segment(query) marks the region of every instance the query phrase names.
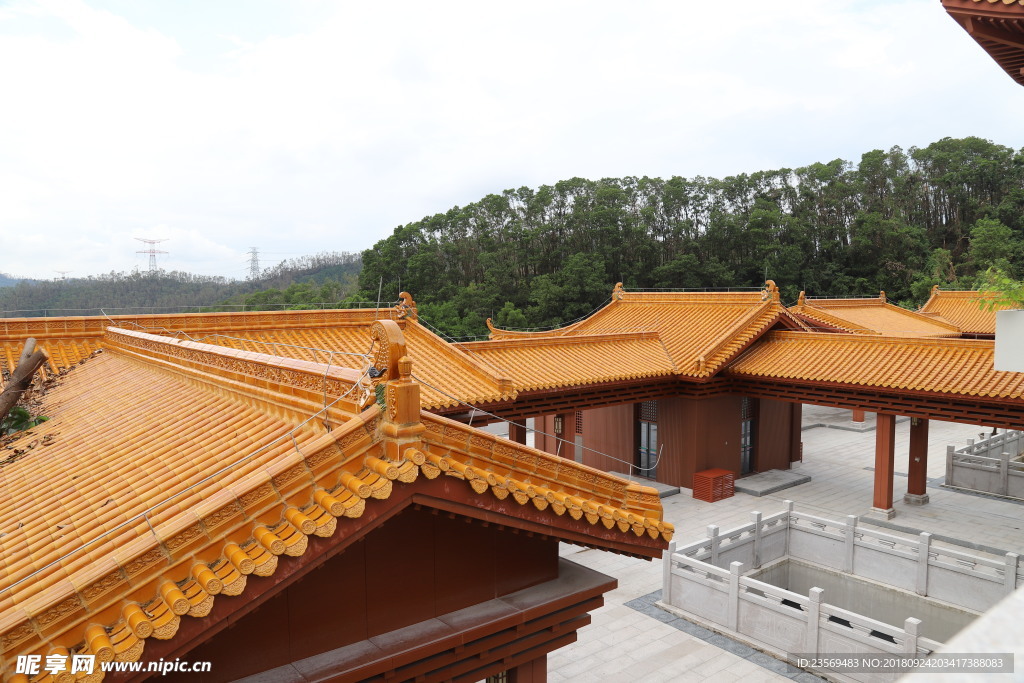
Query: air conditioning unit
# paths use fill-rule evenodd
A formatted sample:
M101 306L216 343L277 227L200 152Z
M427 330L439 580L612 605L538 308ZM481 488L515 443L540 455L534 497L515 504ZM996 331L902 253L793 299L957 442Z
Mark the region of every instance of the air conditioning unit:
M1005 310L996 312L996 331L994 364L996 371L1024 372L1024 310Z

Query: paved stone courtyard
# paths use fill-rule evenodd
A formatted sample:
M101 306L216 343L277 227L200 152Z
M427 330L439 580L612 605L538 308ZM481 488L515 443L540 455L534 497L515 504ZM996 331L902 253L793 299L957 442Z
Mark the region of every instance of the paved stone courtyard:
M562 556L618 578L619 588L605 595L605 606L593 613L593 623L579 632L579 641L548 656L549 680L553 683L568 681L604 681L641 682L713 680L717 683L796 680L809 681L815 678L720 636L713 636L652 606L663 579L661 562L650 562L563 544ZM704 536L709 523L725 529L749 522L752 510L767 514L781 510L785 499L794 500L797 509L838 519L850 514L862 515L870 508L872 499L874 444L873 416L869 415L866 429L851 422L849 411L804 405L804 461L798 471L813 478L808 483L757 498L740 492L730 499L711 504L692 499L690 490L663 499L666 518L677 526L675 540L681 544ZM966 539L972 546L1024 553L1024 504L940 488L937 483L944 477L946 446L952 444L959 448L989 428L932 421L929 432L929 465L928 470L930 503L919 508L902 503L907 479L896 474L893 505L898 514L885 527L914 534L927 530L939 537ZM896 473L907 472L909 421L896 424ZM990 675L987 680L1012 680L1012 675Z

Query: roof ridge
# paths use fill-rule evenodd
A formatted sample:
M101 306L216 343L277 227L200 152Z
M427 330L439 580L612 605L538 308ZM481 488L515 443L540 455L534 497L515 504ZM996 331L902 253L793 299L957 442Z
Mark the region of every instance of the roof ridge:
M826 310L805 305L790 306L789 310L795 315L800 315L833 327L855 334L873 334L874 331L845 319L837 317Z
M124 354L155 366L174 371L215 386L231 394L302 412L325 407L327 396L340 398L334 411L350 415L359 414L359 397L344 399L362 379L359 372L350 368L237 349L116 328L108 328L104 338L105 347L114 353Z
M936 320L916 311L904 308L879 297L871 299L827 299L815 300L801 299L806 303L793 307L793 310L809 317L815 317L807 311L813 311L825 322L851 331L862 330L884 335L883 328L870 327L841 316L841 311L856 308L877 308L906 316L913 320L917 320L938 327L956 335L961 335L961 329L957 326L943 320ZM808 301L825 301L839 304L834 306L815 306Z
M811 332L780 330L769 332L771 340L817 340L848 343L855 343L859 342L883 344L894 344L928 346L961 346L968 348L994 347L994 341L989 339L969 339L958 337L906 337L878 334L863 334L849 335L824 332Z
M374 500L389 499L417 480L432 480L444 473L472 488L475 493L494 495L478 506L492 510L492 501L506 498L548 513L539 522L561 532L568 541L649 557L661 552L675 531L665 519L656 490L423 411L408 357L396 358L405 346L393 340L380 343L390 371L381 403L374 403L341 428L302 439L302 446L280 433L268 460L229 476L224 473L262 452L262 448L206 476L185 490L156 488L156 497L172 490L172 499L158 498L157 506L171 505L155 514L139 513L148 523L136 538L97 550L83 562L66 563L62 556L30 574L46 573L1 602L0 629L7 665L16 653L42 652L57 635L77 644L75 652L95 655L102 660L138 661L150 636L163 640L174 637L185 616L200 620L208 615L218 595L243 595L249 575L268 577L278 572L278 559L305 555L313 536L344 542L355 536L335 527L354 522ZM149 334L112 331L120 345L156 356L170 349L189 352L188 362L203 366L204 344L156 338ZM19 563L51 560L59 541L45 538L44 555L19 553ZM213 356L254 363L260 356L214 347ZM98 539L122 530L134 536L133 525L126 523L102 532ZM205 432L233 444L235 439L213 425ZM504 514L538 523L537 514L521 515L505 510ZM129 492L121 491L124 501L139 500ZM188 491L189 503L172 501ZM148 455L159 462L159 450L150 449ZM85 383L86 396L97 384ZM77 516L88 516L76 502ZM383 518L369 514L369 524Z
M420 330L437 343L437 348L442 348L451 353L453 358L469 370L474 370L483 376L487 381L491 382L499 393L514 398L515 394L513 379L499 369L468 352L455 343L449 343L425 326L414 319L406 322L406 327L412 326L416 329Z
M810 306L816 308L828 308L828 306L813 306L812 302L818 302L831 304L835 304L839 307L882 305L889 302L878 297L867 297L861 298L857 297L849 298L835 298L823 297L819 298L805 297L804 300L806 306Z
M714 357L721 352L759 318L770 310L775 309L776 320L780 314L778 309L785 310L784 306L772 299L762 300L762 304L754 309L732 327L721 334L718 339L714 340L710 346L706 347L700 357L703 362L699 361L698 373L703 373L707 368L709 376L714 374L726 364L727 358L722 359L711 367Z
M200 333L206 330L216 331L236 329L288 329L370 323L379 318L382 309L337 309L217 312L130 315L68 316L0 319L0 339L34 336L62 337L101 336L107 327L135 326L143 330L161 330L168 332L174 327L182 328L187 321L191 332Z
M608 341L622 341L661 338L657 330L641 330L629 332L597 332L589 334L566 335L538 338L521 338L499 339L459 343L458 346L468 351L473 351L480 349L516 348L520 346L543 346L563 344L584 343L594 343Z

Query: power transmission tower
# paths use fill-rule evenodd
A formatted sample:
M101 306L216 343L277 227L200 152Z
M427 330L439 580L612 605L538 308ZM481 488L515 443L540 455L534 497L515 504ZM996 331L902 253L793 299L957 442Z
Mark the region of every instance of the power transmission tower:
M260 278L259 253L257 247L251 247L248 253L250 257L249 260L250 280L254 281L258 281Z
M146 250L139 250L137 253L149 254L149 272L157 272L156 254L166 254L170 252L156 249L154 246L164 241L169 241L166 239L158 239L134 238L151 246Z

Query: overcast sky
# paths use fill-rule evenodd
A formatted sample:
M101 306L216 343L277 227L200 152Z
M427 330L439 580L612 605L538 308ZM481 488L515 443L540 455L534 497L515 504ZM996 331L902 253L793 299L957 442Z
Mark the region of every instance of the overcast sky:
M939 0L638 1L378 2L151 0L0 0L0 272L54 278L56 270L71 270L71 277L148 266L134 237L166 238L161 267L244 278L249 247L261 249L264 264L317 251L360 251L389 234L395 227L508 188L548 184L571 177L727 175L842 158L856 161L868 149L925 145L946 136L979 136L1016 148L1024 147L1024 92L944 13Z

